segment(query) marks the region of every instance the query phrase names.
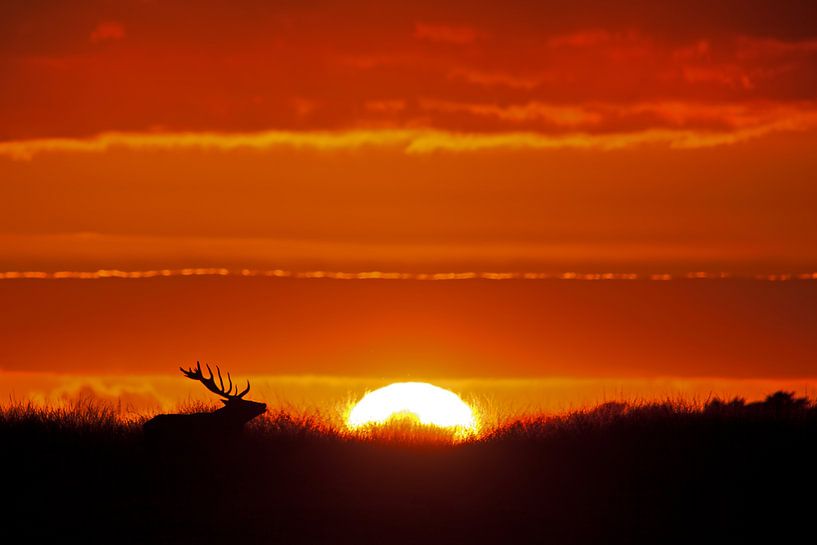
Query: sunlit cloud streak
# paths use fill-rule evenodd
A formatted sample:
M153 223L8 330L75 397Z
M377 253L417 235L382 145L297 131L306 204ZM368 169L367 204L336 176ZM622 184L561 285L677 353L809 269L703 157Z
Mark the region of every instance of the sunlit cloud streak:
M534 126L538 123L542 133L548 134L548 129L570 129L591 134L623 135L666 129L685 129L692 133L713 134L752 129L762 131L805 130L817 127L817 107L811 102L788 104L778 104L765 102L737 103L696 103L677 101L640 102L629 104L593 103L580 105L554 104L535 101L514 104L472 103L446 101L426 99L420 102L420 109L431 112L462 114L517 125ZM622 127L630 127L627 132Z
M744 123L732 130L714 130L658 128L627 132L596 133L576 132L561 134L548 134L531 131L507 132L457 132L429 129L370 129L327 131L267 131L248 133L192 132L109 132L86 138L48 138L0 142L0 156L16 160L29 160L43 153L103 153L114 149L147 150L197 149L218 151L249 150L263 151L280 148L311 149L322 151L351 150L369 147L383 147L400 149L408 154L422 154L438 152L474 152L484 150L538 150L583 149L613 150L646 145L660 145L675 149L692 149L728 145L759 138L772 133L810 130L817 127L817 111L792 111L787 115L756 119L757 123ZM475 110L478 115L491 115L518 118L533 115L547 117L561 123L579 123L596 119L592 114L578 110L535 107L507 111L490 107Z
M0 272L0 280L56 280L141 279L167 277L206 276L224 276L308 279L356 280L406 280L429 281L478 280L578 280L582 281L629 280L667 281L672 280L718 280L740 278L769 281L817 280L817 272L761 274L745 275L727 272L651 273L602 272L598 273L572 272L551 273L545 272L509 272L469 271L422 273L387 271L371 271L353 272L316 270L306 271L211 268L184 268L129 271L114 269L102 269L94 271L12 271Z

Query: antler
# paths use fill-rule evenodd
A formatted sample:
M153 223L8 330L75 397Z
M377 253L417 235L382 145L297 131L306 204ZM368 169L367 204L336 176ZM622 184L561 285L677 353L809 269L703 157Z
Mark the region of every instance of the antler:
M209 365L205 365L210 377L204 377L200 362L197 361L196 369L190 368L186 370L180 366L179 370L188 378L200 381L207 389L214 393L227 399L241 399L250 391L250 384L247 380L247 385L245 389L239 392L239 387L235 384L235 393L233 393L233 385L229 371L227 374L228 378L228 386L225 391L220 369L217 365L217 375L219 382L218 387L215 382L215 378Z

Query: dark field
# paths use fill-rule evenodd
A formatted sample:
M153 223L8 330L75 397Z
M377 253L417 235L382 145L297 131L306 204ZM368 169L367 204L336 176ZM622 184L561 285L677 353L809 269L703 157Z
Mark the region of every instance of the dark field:
M614 403L566 416L519 422L498 429L475 441L454 445L430 438L410 440L388 437L357 439L329 430L308 419L294 419L284 414L270 414L248 426L243 438L229 440L216 436L203 445L145 445L139 422L121 423L113 410L83 403L64 411L17 406L4 407L0 421L5 497L2 525L6 543L465 543L808 543L814 537L817 496L817 405L779 392L761 404L712 402L698 409L677 404L652 404L630 407Z

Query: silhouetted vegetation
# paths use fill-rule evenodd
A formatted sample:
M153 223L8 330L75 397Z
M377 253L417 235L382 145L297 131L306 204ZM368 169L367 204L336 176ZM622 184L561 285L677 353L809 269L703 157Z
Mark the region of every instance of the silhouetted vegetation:
M226 440L215 433L207 446L145 446L141 429L144 418L123 419L113 408L84 401L67 408L40 408L30 405L9 405L0 410L0 435L8 501L3 527L14 543L64 541L88 543L618 543L751 543L773 536L772 542L799 541L813 531L817 454L817 406L805 398L779 391L760 403L714 399L701 406L667 402L635 405L608 403L586 411L514 422L489 431L478 439L452 445L433 435L409 437L389 432L356 438L328 426L319 418L272 412L249 423L243 436Z

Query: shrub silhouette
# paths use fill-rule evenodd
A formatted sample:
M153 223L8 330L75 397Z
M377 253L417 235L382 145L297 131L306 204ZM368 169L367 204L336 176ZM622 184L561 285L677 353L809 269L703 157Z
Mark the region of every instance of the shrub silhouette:
M794 392L779 391L767 396L763 402L749 404L749 407L756 407L766 411L777 413L784 412L798 412L806 410L810 407L810 401L807 397L796 398Z
M812 403L807 397L795 397L795 392L777 391L767 396L764 400L747 404L743 398L736 398L726 401L716 398L709 401L704 408L704 412L708 414L751 414L763 416L771 416L783 414L805 414L809 409L813 408Z

